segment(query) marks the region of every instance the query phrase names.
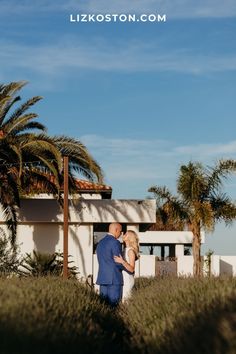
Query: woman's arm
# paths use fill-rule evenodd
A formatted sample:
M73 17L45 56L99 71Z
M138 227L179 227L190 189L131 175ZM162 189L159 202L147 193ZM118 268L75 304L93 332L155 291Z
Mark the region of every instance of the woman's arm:
M114 256L114 259L116 263L118 263L122 264L125 268L127 270L132 273L134 272L135 268L135 254L133 250L131 248L128 252L128 254L129 262L125 261L120 254L120 256Z
M116 262L115 259L116 256L117 258L119 254L120 255L122 251L121 247L121 243L119 241L115 241L117 242L114 242L112 252L114 256L113 255L114 262L115 262L117 267L121 270L124 270L125 268L121 262Z

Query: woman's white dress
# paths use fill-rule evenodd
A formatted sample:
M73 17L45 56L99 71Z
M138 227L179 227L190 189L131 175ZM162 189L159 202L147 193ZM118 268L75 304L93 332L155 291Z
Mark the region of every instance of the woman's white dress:
M130 274L123 270L123 278L124 282L123 289L123 293L122 300L123 302L129 298L131 294L131 291L134 285L134 274ZM133 249L129 247L128 247L124 249L123 259L124 257L125 261L129 263L129 258L128 253L130 249Z

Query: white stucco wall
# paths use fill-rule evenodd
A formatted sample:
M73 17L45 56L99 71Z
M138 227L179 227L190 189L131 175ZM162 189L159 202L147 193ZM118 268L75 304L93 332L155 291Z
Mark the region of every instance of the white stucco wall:
M139 235L139 239L140 243L144 243L161 244L184 244L192 243L192 239L193 237L192 232L188 231L147 231L145 232L140 232Z
M175 249L175 255L178 259L180 256L180 258L184 256L184 245L182 244L176 244Z
M20 247L21 254L30 253L34 250L45 253L63 252L63 225L58 223L37 223L29 225L24 225L20 224L18 227L18 234L17 241ZM69 258L78 269L80 277L86 277L92 273L93 264L92 263L93 241L93 230L92 225L84 225L72 224L69 225L68 240L68 254L73 256Z
M76 223L107 223L116 222L132 224L147 223L154 223L156 220L156 204L155 200L101 200L79 199L69 203L69 207L70 221ZM25 199L21 201L21 207L19 211L19 222L49 222L53 221L58 222L63 222L63 213L57 202L52 199Z
M236 276L236 256L220 256L220 274L223 275L227 275Z
M180 276L192 276L193 274L193 257L191 256L178 256L177 261L177 275Z
M211 274L215 276L223 275L236 276L236 256L228 256L212 255L211 258Z
M146 242L144 243L161 244L191 244L193 239L193 235L191 231L147 231L145 232L141 232L139 233L139 237L140 243ZM201 243L205 243L205 235L203 231L201 234Z
M156 256L152 255L141 255L139 261L136 262L137 263L137 267L138 269L138 265L139 265L139 274L136 275L141 277L150 276L155 276L156 268ZM138 263L137 262L139 262L139 264Z
M211 263L210 267L211 273L213 276L219 276L220 274L220 256L218 255L212 255L211 258ZM207 272L206 266L205 264L204 267Z

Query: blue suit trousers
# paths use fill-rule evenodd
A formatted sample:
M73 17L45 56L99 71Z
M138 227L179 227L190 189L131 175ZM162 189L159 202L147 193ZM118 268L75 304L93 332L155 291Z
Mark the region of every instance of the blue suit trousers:
M122 296L122 292L123 286L119 284L120 285L100 285L100 295L113 307L117 306L118 304L121 300Z

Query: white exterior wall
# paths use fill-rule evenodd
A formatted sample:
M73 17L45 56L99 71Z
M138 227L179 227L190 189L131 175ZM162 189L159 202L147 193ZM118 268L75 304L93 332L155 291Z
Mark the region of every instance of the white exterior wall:
M212 255L211 258L211 274L215 276L223 275L236 276L236 256L228 256Z
M178 244L175 246L175 255L178 259L179 256L180 258L184 256L184 245Z
M155 211L156 209L155 200L113 200L91 199L77 199L69 202L69 212L70 216L69 223L68 246L68 253L72 256L73 264L78 267L80 277L86 278L93 273L94 268L96 273L96 262L94 265L93 248L93 223L108 223L116 221L127 224L128 228L138 231L139 223L154 223L156 218ZM46 198L42 195L37 198L21 200L21 208L19 212L19 219L17 237L17 241L20 247L21 254L30 253L34 250L45 253L63 252L63 212L56 200L50 198ZM0 226L5 228L4 218L0 209Z
M220 274L223 275L227 275L236 276L236 256L220 256Z
M109 223L114 221L118 221L127 224L127 229L131 229L138 232L139 223L151 223L155 222L155 214L156 206L154 200L146 200L142 201L134 200L124 200L78 199L74 206L70 202L69 245L69 253L79 270L80 276L85 278L92 274L94 281L96 281L98 265L96 255L93 255L93 223ZM22 207L20 211L20 221L18 227L18 242L20 246L22 254L31 253L34 249L41 252L46 252L50 253L63 251L63 215L62 211L54 199L27 199L22 201ZM178 275L193 275L193 256L184 256L184 244L192 244L192 233L188 231L178 232L157 231L139 232L139 241L143 244L176 244L177 268ZM236 257L224 256L212 256L212 275L226 274L236 275ZM156 259L154 255L141 255L140 259L136 263L136 267L135 272L136 276L155 276L156 268ZM3 219L0 211L0 227L4 225ZM202 244L204 241L204 234L202 234Z
M145 232L140 232L139 235L139 239L140 243L165 244L187 244L192 243L192 239L193 237L192 232L188 231L147 231Z
M218 255L212 255L211 258L211 267L210 265L211 274L214 276L219 276L220 274L220 256ZM206 270L206 265L205 268Z
M139 224L127 224L127 230L131 230L137 233L138 235L139 233Z
M156 219L156 203L154 199L139 201L141 200L101 200L79 199L69 202L69 208L70 222L77 223L106 223L117 222L130 224L149 223L154 223ZM21 201L21 207L19 213L19 222L29 223L46 222L63 222L63 212L56 200L50 199L25 199ZM0 221L2 218L0 214Z
M152 255L141 255L139 260L135 263L137 263L137 269L139 265L139 273L137 271L136 276L144 277L151 276L155 276L156 270L156 256ZM138 263L139 261L139 264Z
M212 255L211 258L211 263L210 267L211 271L211 275L216 276L227 275L232 276L236 276L236 256L226 256ZM193 275L193 256L184 256L182 257L178 257L177 264L177 271L178 275ZM204 259L203 270L204 268L204 272L206 275L208 271L207 266L205 260L206 262L207 257L205 255Z
M165 244L190 244L192 243L193 235L191 231L148 231L144 232L140 232L139 235L139 239L140 243ZM205 237L203 231L201 234L201 243L205 243Z
M193 274L193 257L191 256L178 256L177 261L177 275L180 276L192 276Z
M72 257L71 258L75 263L78 268L79 272L79 277L86 278L90 275L92 275L93 269L93 229L92 225L70 225L69 230L69 237L68 241L69 245L69 253Z
M19 245L21 254L30 253L34 250L45 253L63 252L63 225L58 223L37 223L39 224L23 225L18 225L18 231L17 242ZM79 277L86 277L92 274L93 264L93 231L92 225L86 225L70 224L68 232L68 254L72 256L68 259L74 262L71 265L78 267Z

